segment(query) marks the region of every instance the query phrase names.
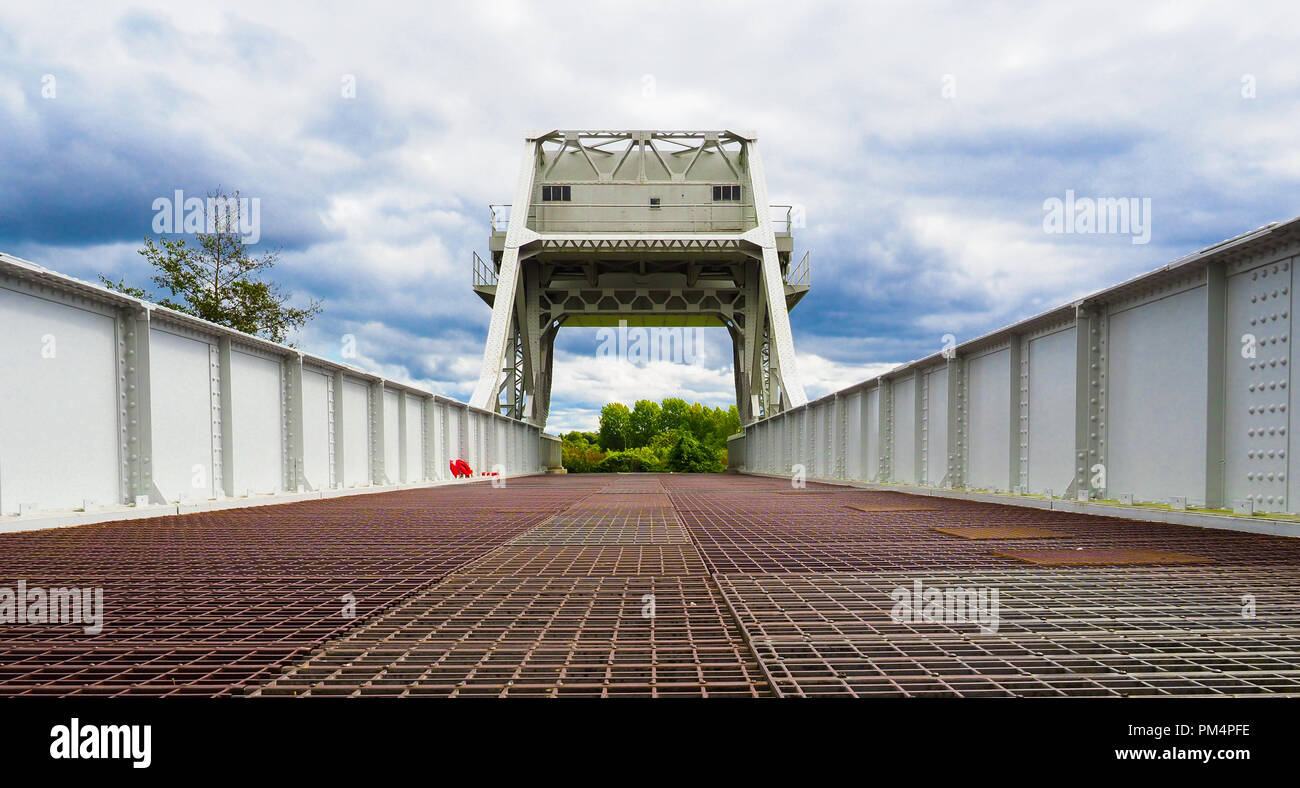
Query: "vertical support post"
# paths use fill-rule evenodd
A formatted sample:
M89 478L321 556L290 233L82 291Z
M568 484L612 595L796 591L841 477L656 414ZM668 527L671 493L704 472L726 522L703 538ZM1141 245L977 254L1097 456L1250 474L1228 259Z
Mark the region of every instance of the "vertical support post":
M223 470L224 454L222 422L223 401L221 387L222 382L220 352L217 345L209 344L209 399L212 442L211 457L211 465L212 481L209 493L216 498L225 497L225 487L223 479Z
M165 503L153 480L152 456L150 342L150 313L148 309L131 310L123 315L125 422L126 489L131 502L143 499L149 503Z
M476 408L496 411L510 328L516 314L516 299L520 294L522 279L519 253L521 247L538 236L526 226L531 206L539 145L535 139L527 139L524 144L522 162L517 181L500 264L497 287L479 379L470 402Z
M386 472L386 446L384 380L379 379L372 382L369 389L369 420L370 482L375 485L383 485L388 483Z
M285 479L285 490L303 492L307 483L304 472L305 458L304 430L305 426L303 380L303 359L301 354L295 354L284 361L286 384L285 423L286 434Z
M1227 309L1227 277L1226 264L1210 262L1207 266L1207 382L1205 504L1206 508L1223 508L1226 504L1226 432L1225 411L1226 399L1227 347L1226 321Z
M1105 476L1105 417L1105 316L1099 305L1090 307L1079 304L1076 308L1076 393L1075 416L1075 476L1070 486L1079 497L1094 497L1104 493L1105 487L1112 486L1108 479L1105 484L1091 485L1091 478L1098 471Z
M235 425L234 419L232 368L232 352L231 339L227 336L221 336L218 341L219 371L220 383L222 455L222 483L224 496L235 497L235 455L233 443Z
M469 461L473 459L467 456L470 452L469 441L469 421L473 412L468 406L461 405L461 415L458 421L458 432L457 439L458 441L457 456L462 457Z
M761 247L761 301L766 303L769 322L768 331L770 337L769 358L769 370L771 374L779 375L783 406L788 409L806 404L807 398L798 374L791 328L785 300L785 293L775 241L775 233L770 217L765 173L756 139L749 139L744 144L744 153L750 176L750 191L756 211L757 227L747 233L750 239ZM761 342L761 334L754 339Z
M965 488L965 474L964 451L965 431L964 427L965 395L962 374L962 360L956 355L955 351L948 357L945 372L947 383L947 462L946 487L957 489Z
M879 468L877 482L893 482L892 460L893 442L892 418L893 402L892 391L893 387L892 382L889 378L881 377L878 386L878 433L880 444L878 455Z

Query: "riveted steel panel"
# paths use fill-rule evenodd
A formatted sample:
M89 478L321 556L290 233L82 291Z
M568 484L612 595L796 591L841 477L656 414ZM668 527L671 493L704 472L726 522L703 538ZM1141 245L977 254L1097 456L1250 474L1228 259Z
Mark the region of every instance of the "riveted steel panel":
M915 431L917 427L915 413L916 380L909 377L894 382L893 387L894 406L893 411L894 416L893 427L894 444L892 462L893 480L902 483L916 483L915 450Z
M0 288L0 383L0 499L0 513L17 514L19 504L35 503L48 508L72 508L88 497L105 504L119 501L119 451L115 325L112 317Z
M330 437L332 429L330 417L329 377L305 367L303 373L304 471L308 488L314 490L328 487L330 479Z
M234 350L231 355L231 384L233 412L234 488L235 494L276 492L282 489L282 451L281 366L279 362Z
M1250 498L1258 511L1288 512L1288 472L1290 377L1293 269L1289 260L1232 272L1228 279L1226 334L1225 451L1225 485L1228 503Z
M425 475L424 470L424 398L409 395L405 398L406 418L406 478L401 480L404 482L423 480Z
M1206 289L1199 287L1110 315L1109 335L1108 390L1103 393L1105 423L1101 430L1107 445L1107 487L1122 492L1133 492L1141 500L1164 500L1171 496L1186 496L1190 502L1205 502L1206 400Z
M400 481L401 448L400 443L401 434L400 427L400 403L397 390L385 389L383 393L384 425L384 472L387 480L376 480L376 483L395 483Z
M369 387L366 383L350 378L344 378L342 396L344 414L344 476L342 483L349 487L368 484L370 480L369 409Z
M862 399L864 395L862 391L855 391L846 398L845 405L845 434L841 437L844 441L846 458L846 477L850 479L865 479L863 463L864 455L864 447L862 439Z
M966 475L970 488L1004 490L1009 489L1010 427L1010 350L1004 349L970 359L967 365L969 378L969 461ZM1062 414L1061 418L1070 419L1070 414Z
M948 472L948 373L947 367L938 367L927 374L926 412L927 428L927 452L926 483L935 486L943 484Z
M154 328L150 332L151 407L153 446L153 479L160 493L167 501L205 499L214 497L212 393L211 344Z
M1028 401L1028 459L1027 482L1030 492L1043 495L1049 490L1058 495L1064 493L1073 476L1075 376L1075 329L1071 327L1029 341L1029 386L1025 395Z

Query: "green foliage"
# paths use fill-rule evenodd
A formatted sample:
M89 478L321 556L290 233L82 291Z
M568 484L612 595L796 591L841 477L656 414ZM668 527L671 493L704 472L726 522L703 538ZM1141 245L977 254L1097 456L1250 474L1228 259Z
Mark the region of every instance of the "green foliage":
M562 441L580 444L591 445L598 445L598 433L579 431L575 430L561 436Z
M601 449L605 451L615 451L625 449L628 444L629 427L631 414L628 408L620 403L609 403L602 408L600 420L599 437L598 442Z
M290 295L282 291L279 285L262 279L278 261L279 251L266 252L260 257L251 256L239 233L239 192L227 196L214 191L209 197L226 201L232 210L215 218L213 232L196 234L196 246L190 246L184 238L145 238L145 247L138 251L158 272L150 278L158 289L167 293L160 299L153 299L144 289L128 285L120 278L116 283L101 274L99 279L107 287L221 325L283 343L290 331L300 328L321 312L321 303L313 299L306 308L288 307Z
M602 409L599 434L572 432L562 436L566 447L594 443L603 453L592 465L597 472L652 472L669 470L680 472L719 472L727 467L726 438L740 431L738 411L734 405L727 410L705 407L698 403L690 405L680 398L667 398L661 404L639 399L631 410L620 403L609 403ZM573 471L585 465L576 449L566 455L565 467Z
M596 466L597 472L658 472L664 470L663 462L650 447L639 447L633 449L611 452L604 457Z
M683 432L678 437L667 458L667 468L674 472L699 473L725 471L725 459L720 463L717 451L704 446L690 434Z
M646 446L660 430L661 410L659 404L648 400L638 400L630 414L628 434L628 445L632 447Z
M576 441L564 440L561 447L562 464L565 469L572 473L588 473L596 471L598 465L605 458L605 454L596 446L590 443Z

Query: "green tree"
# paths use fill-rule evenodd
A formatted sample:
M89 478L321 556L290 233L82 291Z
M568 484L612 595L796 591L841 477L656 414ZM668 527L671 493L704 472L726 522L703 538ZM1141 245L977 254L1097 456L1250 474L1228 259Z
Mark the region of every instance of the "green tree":
M601 410L598 444L603 451L616 451L625 449L628 445L629 426L631 414L628 408L620 403L608 403Z
M689 433L681 433L668 456L667 467L670 471L693 473L718 472L724 469L716 452L704 446Z
M276 283L263 279L279 260L279 250L270 251L254 258L242 240L239 224L239 191L227 196L219 191L208 194L210 206L217 199L228 209L208 218L210 232L196 234L194 247L183 238L145 238L145 247L138 251L158 272L150 278L154 285L168 294L156 301L161 305L220 325L282 343L290 331L300 328L321 312L321 303L313 299L306 308L289 307L290 295ZM154 300L144 289L127 285L122 278L115 282L100 274L100 280L106 287L147 300Z
M678 430L684 426L689 407L685 400L678 398L668 398L662 401L658 430L660 434Z
M659 431L659 426L661 411L659 404L649 400L638 400L635 404L630 416L629 429L629 445L634 448L648 445L653 438Z

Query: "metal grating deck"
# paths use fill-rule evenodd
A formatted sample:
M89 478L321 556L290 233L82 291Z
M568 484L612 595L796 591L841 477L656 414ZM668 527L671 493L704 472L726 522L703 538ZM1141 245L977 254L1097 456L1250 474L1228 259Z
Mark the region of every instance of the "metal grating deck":
M795 492L783 480L729 475L542 476L512 479L501 489L487 482L0 536L0 585L103 587L106 624L98 636L71 624L4 624L0 644L0 695L477 696L1091 696L1300 694L1300 540L813 484ZM896 617L899 596L924 600L925 589L997 593L997 626L991 630L968 618ZM1143 566L1034 565L1008 557L1031 551L1078 561L1092 556L1176 553L1206 558L1211 564ZM356 599L356 617L343 616L344 594Z

